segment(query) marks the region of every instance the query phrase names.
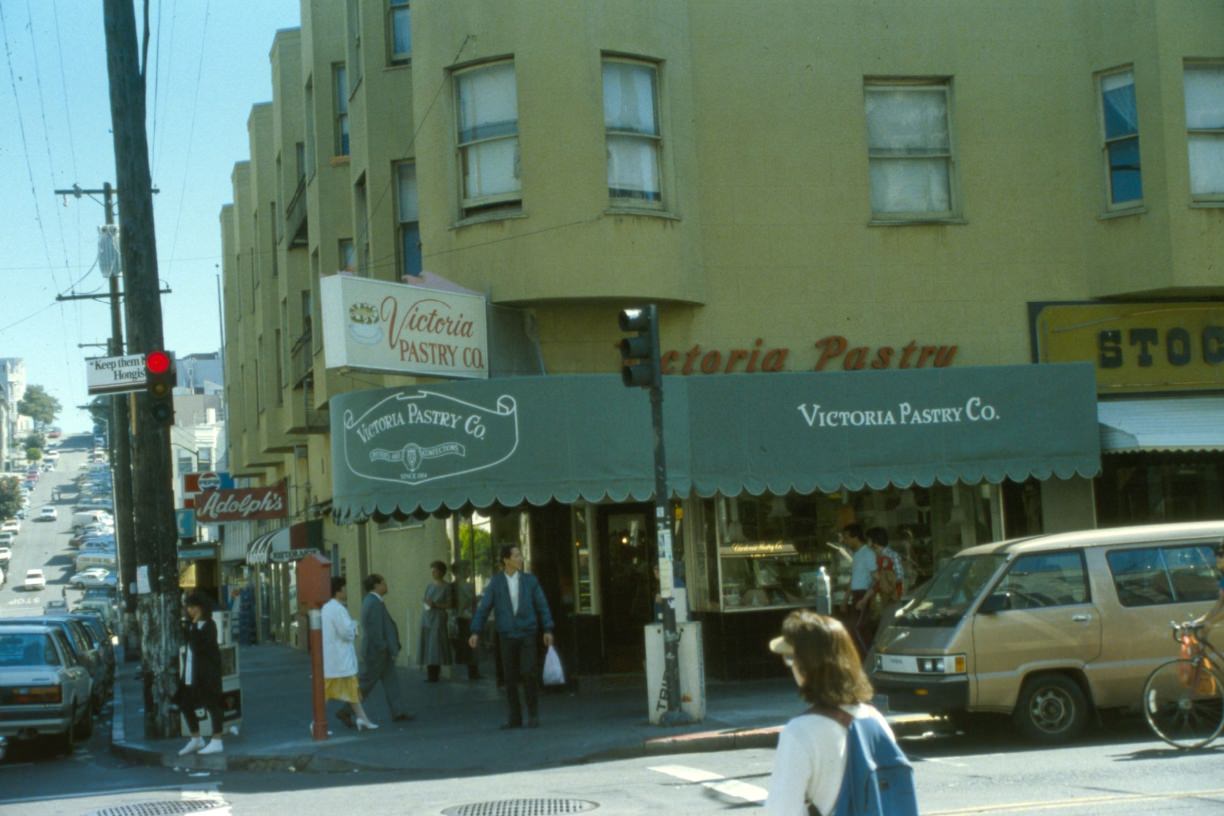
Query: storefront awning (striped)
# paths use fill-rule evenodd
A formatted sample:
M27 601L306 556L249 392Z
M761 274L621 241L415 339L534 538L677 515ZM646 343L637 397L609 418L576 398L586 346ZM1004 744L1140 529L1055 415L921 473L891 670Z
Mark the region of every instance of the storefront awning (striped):
M275 531L263 534L253 540L247 554L247 565L260 565L268 563L271 558L271 554L275 552L287 552L290 548L290 527L283 527Z
M1109 401L1101 402L1098 407L1102 452L1107 453L1121 453L1175 451L1224 451L1224 396L1193 396Z
M1095 475L1101 468L1094 371L1088 363L879 371L724 374L665 377L663 409L669 491L675 496L808 493L903 486ZM652 415L647 391L624 387L616 375L570 375L465 381L342 393L331 398L333 515L338 522L526 503L647 500L654 494Z

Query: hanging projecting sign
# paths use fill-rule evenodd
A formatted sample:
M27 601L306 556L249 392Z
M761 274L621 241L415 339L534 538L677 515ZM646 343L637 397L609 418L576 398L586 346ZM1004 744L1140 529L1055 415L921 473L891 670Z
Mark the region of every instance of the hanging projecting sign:
M353 368L469 379L488 377L488 357L486 301L482 296L336 274L320 281L325 363L328 368Z
M86 358L87 389L89 396L143 391L147 386L147 375L145 367L145 354L112 357L102 357Z
M284 482L268 487L205 491L194 497L197 523L212 523L286 518L287 514L287 502Z

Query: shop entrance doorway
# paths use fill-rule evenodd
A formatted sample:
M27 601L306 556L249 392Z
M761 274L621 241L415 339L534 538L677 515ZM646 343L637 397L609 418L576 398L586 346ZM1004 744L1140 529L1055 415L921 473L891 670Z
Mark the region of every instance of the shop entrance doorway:
M643 626L651 621L654 593L652 566L656 558L656 546L653 519L654 505L642 503L607 506L599 508L600 554L605 670L611 673L644 673L645 652Z

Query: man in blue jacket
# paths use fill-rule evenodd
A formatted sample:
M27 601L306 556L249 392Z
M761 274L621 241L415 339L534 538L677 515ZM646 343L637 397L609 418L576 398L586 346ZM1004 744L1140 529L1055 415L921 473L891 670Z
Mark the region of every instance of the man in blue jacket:
M494 575L483 593L471 625L469 647L475 649L491 608L495 611L500 653L504 669L509 716L502 729L520 728L523 724L517 685L521 676L526 699L528 729L538 727L539 666L537 644L538 632L543 629L543 642L546 648L552 645L554 624L542 588L535 577L522 571L523 557L519 547L507 545L499 550L504 572Z

